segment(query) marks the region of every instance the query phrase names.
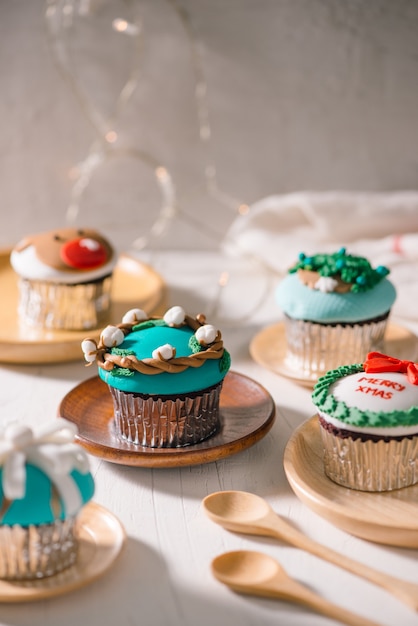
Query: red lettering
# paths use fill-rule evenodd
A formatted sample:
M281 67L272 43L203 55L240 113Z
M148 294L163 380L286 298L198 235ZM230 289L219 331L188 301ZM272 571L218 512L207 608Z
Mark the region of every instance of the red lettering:
M367 386L359 385L354 391L372 395L376 397L381 397L381 398L386 400L391 399L393 395L391 391L386 391Z
M406 387L400 383L386 379L375 378L371 378L364 376L359 378L358 382L368 382L369 384L382 386L387 387L396 391L400 392L404 391ZM360 391L360 389L357 390Z
M390 399L392 396L392 394L393 393L384 391L385 390L374 389L373 392L373 396L377 396L382 398L383 399Z
M367 387L360 385L359 386L355 391L358 391L367 394L374 391L375 390L371 387Z

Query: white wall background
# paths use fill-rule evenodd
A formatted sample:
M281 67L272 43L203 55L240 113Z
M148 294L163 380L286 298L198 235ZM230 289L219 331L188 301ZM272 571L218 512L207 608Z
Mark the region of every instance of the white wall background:
M76 223L99 226L125 248L144 235L147 247L215 248L241 203L250 204L269 194L306 190L333 190L391 191L418 187L418 1L411 0L152 0L0 0L0 133L0 246L10 245L27 232L25 221L35 215L39 230L55 227L70 219L69 208L76 199ZM118 134L98 168L86 167L91 176L83 193L77 198L77 165L99 157L108 130ZM149 237L164 204L174 203L177 212L161 236ZM115 31L111 23L118 17L128 20L130 34ZM157 184L155 169L161 166L172 186ZM131 93L121 90L130 79Z

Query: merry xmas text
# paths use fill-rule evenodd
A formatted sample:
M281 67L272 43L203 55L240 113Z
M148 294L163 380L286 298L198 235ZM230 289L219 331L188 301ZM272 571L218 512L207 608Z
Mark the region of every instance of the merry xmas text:
M363 377L358 380L358 386L356 390L358 392L380 397L383 399L391 399L393 395L393 391L402 392L406 387L398 382L392 381L386 379L372 378ZM368 383L370 385L377 385L388 388L390 390L381 389L362 384L363 381Z

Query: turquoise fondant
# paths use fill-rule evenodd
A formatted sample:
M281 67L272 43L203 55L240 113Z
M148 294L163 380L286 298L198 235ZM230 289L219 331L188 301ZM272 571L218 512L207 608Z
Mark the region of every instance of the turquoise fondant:
M117 366L112 370L108 371L99 367L98 372L101 379L114 388L127 392L154 395L167 395L189 393L207 388L219 383L225 376L229 368L230 362L228 354L225 350L222 358L210 358L204 361L200 367L189 366L182 371L173 373L165 372L153 374L145 374L135 371L129 376L122 375ZM133 351L138 360L148 359L152 357L152 351L165 344L169 344L176 349L176 358L189 356L196 353L196 345L193 340L194 332L189 326L173 327L168 326L163 322L158 324L145 322L134 327L133 331L127 335L124 341L117 349Z
M296 273L290 273L279 284L276 291L276 299L277 303L285 314L294 319L304 320L322 323L336 323L341 322L354 323L374 318L389 312L396 298L396 291L393 285L387 278L383 278L377 285L367 291L342 293L332 292L325 293L307 286L302 283Z
M17 524L26 527L32 524L36 525L52 523L57 519L65 519L66 515L63 502L59 502L58 511L56 511L52 494L52 484L49 478L40 469L33 465L26 464L26 491L22 499L12 501L9 506L5 501L2 484L3 474L3 468L0 468L0 510L4 511L0 521L0 525L13 525ZM70 474L79 490L83 505L90 500L94 493L94 480L90 473L83 474L74 469Z

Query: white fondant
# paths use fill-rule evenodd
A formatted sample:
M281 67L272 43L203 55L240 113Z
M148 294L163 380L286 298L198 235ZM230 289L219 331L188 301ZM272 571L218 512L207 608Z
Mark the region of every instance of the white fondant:
M82 350L84 354L84 357L87 362L91 362L95 361L97 349L97 347L96 343L92 340L87 339L82 341L81 346Z
M393 411L405 411L414 406L418 406L418 385L414 385L408 381L406 374L395 372L373 373L360 372L339 379L331 386L329 391L338 401L342 401L349 407L356 407L364 411L379 413L389 413ZM375 427L357 427L324 414L325 418L335 426L353 431L379 435L402 436L418 432L418 424L413 426Z
M36 255L34 246L29 246L21 251L13 250L10 257L10 261L13 268L18 275L24 279L45 281L54 283L73 284L84 282L88 282L99 279L111 273L116 263L116 255L114 254L111 260L107 263L99 268L91 270L76 270L60 271L41 262Z
M112 325L108 325L108 326L104 328L101 334L101 340L105 347L115 347L121 344L124 340L125 336L121 329L117 327Z
M206 345L210 344L214 342L217 336L218 332L214 326L210 324L205 324L196 330L195 335L198 342Z
M147 319L148 319L148 315L141 309L137 308L133 308L135 309L131 309L125 313L122 319L123 324L124 323L131 323L133 324L141 322Z
M321 276L316 282L314 286L315 288L316 289L324 293L327 293L335 291L335 289L338 285L338 281L337 281L331 277L325 277Z
M171 325L179 325L183 323L185 319L186 314L184 309L180 306L174 306L166 311L163 318L166 324Z
M153 349L152 356L154 359L161 359L165 361L170 359L174 357L175 355L175 348L169 344L165 344L161 346L160 346L154 350Z
M24 498L26 488L26 463L30 463L40 468L56 486L64 503L67 515L73 515L79 510L82 504L82 500L79 490L69 475L72 470L76 469L83 473L87 473L89 468L87 455L81 447L74 443L74 436L77 431L75 424L61 418L50 425L41 429L36 435L29 427L12 424L8 426L0 436L0 462L3 466L3 475L2 484L4 496L11 500Z

